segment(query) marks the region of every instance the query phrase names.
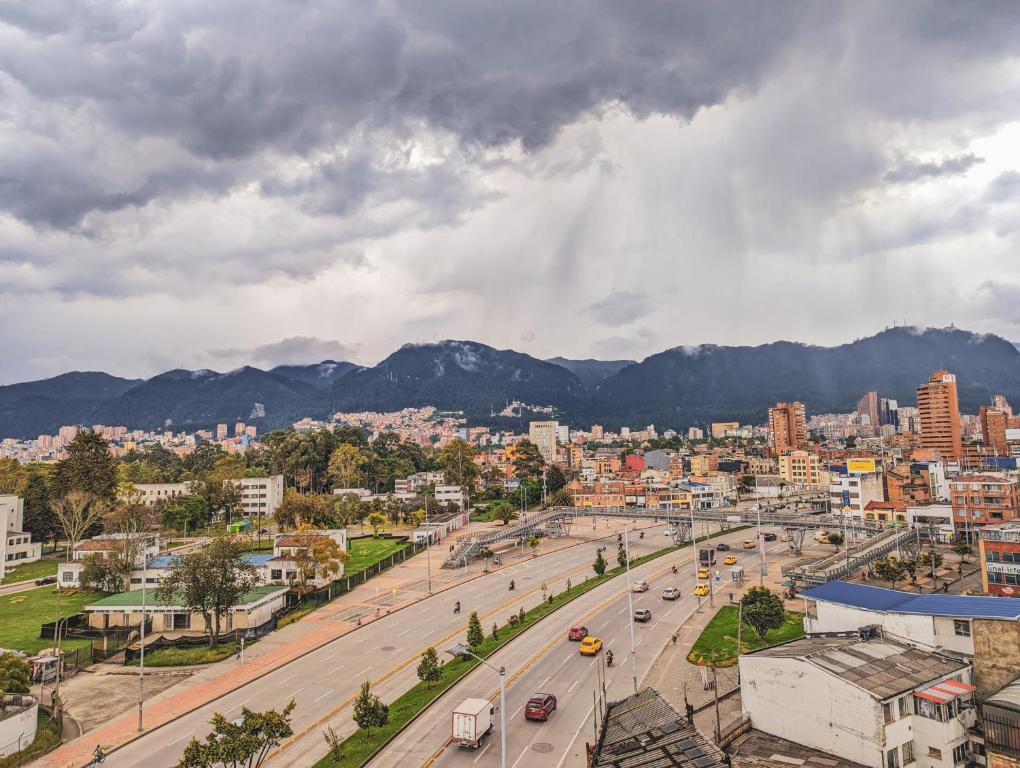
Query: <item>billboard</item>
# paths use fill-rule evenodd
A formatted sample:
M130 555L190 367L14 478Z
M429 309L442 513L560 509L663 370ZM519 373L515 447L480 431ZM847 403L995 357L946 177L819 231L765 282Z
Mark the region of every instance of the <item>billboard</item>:
M868 459L848 459L847 464L847 470L849 474L860 473L874 473L876 470L876 462L874 458Z

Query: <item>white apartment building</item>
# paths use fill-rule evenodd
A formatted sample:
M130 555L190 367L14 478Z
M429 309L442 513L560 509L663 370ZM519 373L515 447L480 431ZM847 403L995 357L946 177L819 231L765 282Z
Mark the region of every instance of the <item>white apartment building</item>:
M460 486L450 485L437 485L435 488L435 500L437 504L442 505L453 504L462 509L466 502L464 490Z
M742 707L756 729L873 768L957 768L971 751L968 729L976 723L970 663L949 656L930 652L888 637L859 637L855 632L851 637L811 636L744 654L739 657Z
M441 471L428 471L415 473L404 478L396 478L394 481L394 494L401 498L413 498L416 491L429 485L438 486L445 483L445 474Z
M830 505L833 515L842 513L856 520L863 520L865 507L872 501L884 501L884 490L881 474L876 473L848 474L842 475L833 473L830 477L829 484Z
M247 477L230 481L239 488L241 496L240 511L246 517L271 517L282 502L284 489L284 479L282 474L265 477ZM191 494L191 484L187 482L172 483L134 484L133 490L143 504L150 505L162 500L168 501L174 498Z
M913 527L917 527L926 532L933 529L936 541L945 543L951 541L955 531L953 514L951 505L947 503L934 503L926 505L910 505L906 507L907 524Z
M555 462L557 457L557 442L559 425L557 421L531 421L529 425L529 439L538 449L543 459L549 463Z
M39 560L41 556L41 543L32 543L31 534L23 531L24 500L13 494L0 495L0 579L5 574L7 569L19 565Z
M80 575L87 558L94 557L105 559L123 552L123 540L131 534L104 534L80 542L72 552L70 561L59 563L57 577L59 586L76 588L80 587ZM135 567L140 569L143 563L159 554L160 540L158 533L146 534L145 544L135 555Z

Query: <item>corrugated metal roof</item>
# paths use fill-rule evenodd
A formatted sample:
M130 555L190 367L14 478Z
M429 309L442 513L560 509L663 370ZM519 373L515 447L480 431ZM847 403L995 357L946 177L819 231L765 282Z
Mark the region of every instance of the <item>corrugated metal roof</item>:
M1013 620L1020 619L1020 599L1001 597L937 594L919 594L841 581L833 581L804 591L800 595L806 598L846 605L872 611L969 618L993 618Z

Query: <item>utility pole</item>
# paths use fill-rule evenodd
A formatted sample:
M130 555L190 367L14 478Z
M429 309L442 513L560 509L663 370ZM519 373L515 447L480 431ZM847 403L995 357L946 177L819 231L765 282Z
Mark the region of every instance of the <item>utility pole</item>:
M713 658L711 663L712 677L712 682L714 697L714 704L716 719L715 738L717 745L721 740L721 725L719 705L719 699L717 683L716 666Z
M137 729L139 733L143 732L144 672L146 617L146 593L147 571L147 549L146 535L143 531L142 540L142 557L143 561L142 588L142 605L141 622L139 636L140 651L138 707L138 720Z
M633 594L631 580L630 564L629 541L629 528L625 526L624 535L624 545L627 579L628 609L630 614L629 619L630 644L631 648L630 652L632 669L633 684L634 692L637 693L638 685L636 670L636 650L634 630Z
M426 528L426 550L427 572L427 586L428 594L432 595L431 564L430 556L432 532L428 525L428 493L424 493L424 520Z

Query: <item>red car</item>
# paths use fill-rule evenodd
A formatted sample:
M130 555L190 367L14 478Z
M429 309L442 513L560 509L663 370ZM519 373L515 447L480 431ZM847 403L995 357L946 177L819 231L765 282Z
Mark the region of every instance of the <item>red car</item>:
M548 720L550 714L556 709L557 703L556 697L552 694L536 693L529 700L525 708L525 718L528 720L539 720L544 721Z
M587 628L583 625L574 625L569 629L568 636L568 640L573 641L582 641L588 634Z

